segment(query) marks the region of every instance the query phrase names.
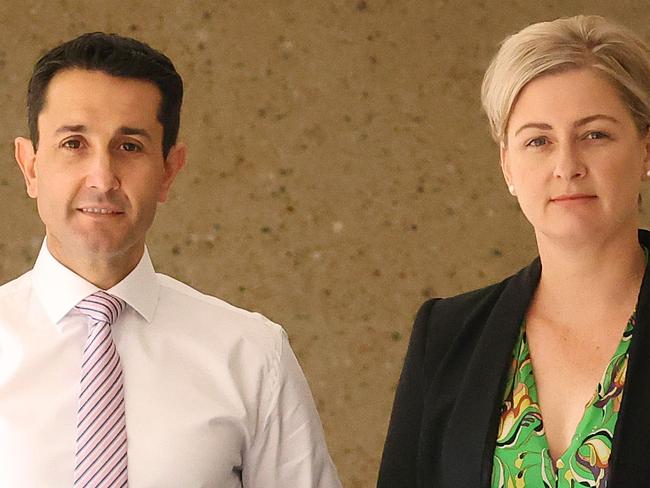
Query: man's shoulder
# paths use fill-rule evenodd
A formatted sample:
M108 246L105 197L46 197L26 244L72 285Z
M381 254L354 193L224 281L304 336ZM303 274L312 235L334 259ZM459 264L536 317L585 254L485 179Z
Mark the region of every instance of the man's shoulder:
M280 342L286 333L282 327L260 313L244 309L234 305L220 298L204 293L176 279L161 273L156 273L160 289L160 306L175 307L174 314L182 313L185 318L197 325L232 333L239 337L273 342L276 347L280 347Z
M23 274L1 285L0 286L0 300L11 300L18 294L24 293L29 290L31 283L31 279L32 269Z

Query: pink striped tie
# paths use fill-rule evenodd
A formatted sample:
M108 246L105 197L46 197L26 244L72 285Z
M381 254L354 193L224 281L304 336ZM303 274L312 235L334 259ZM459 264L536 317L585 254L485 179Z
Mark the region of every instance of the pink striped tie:
M87 341L83 352L78 417L74 478L74 487L103 488L127 486L127 443L123 387L123 375L120 359L111 336L111 326L125 307L125 301L102 291L98 291L82 300L75 308L91 319Z

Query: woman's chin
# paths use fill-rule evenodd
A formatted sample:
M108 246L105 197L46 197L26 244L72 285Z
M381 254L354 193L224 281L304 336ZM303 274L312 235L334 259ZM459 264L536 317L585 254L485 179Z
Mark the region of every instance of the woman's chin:
M571 218L542 225L533 225L537 239L539 244L541 240L551 243L555 243L571 247L580 246L587 244L593 244L616 235L623 235L627 232L631 232L636 235L638 223L632 222L625 224L604 219Z

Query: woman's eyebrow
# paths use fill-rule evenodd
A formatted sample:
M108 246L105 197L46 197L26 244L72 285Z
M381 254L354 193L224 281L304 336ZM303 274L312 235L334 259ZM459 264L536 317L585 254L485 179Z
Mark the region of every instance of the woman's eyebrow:
M552 126L551 125L547 123L537 122L533 122L531 123L527 123L522 126L515 132L515 136L519 134L522 131L528 128L535 128L545 130L551 130Z
M596 114L594 115L588 116L578 120L574 123L574 127L577 127L585 125L590 122L600 119L604 119L615 123L620 124L619 120L611 116L604 114Z
M602 119L610 121L615 123L620 124L619 120L611 116L604 114L595 114L580 119L573 123L574 127L579 127L587 124L595 120ZM515 136L519 134L522 130L529 128L535 128L545 130L550 130L553 128L551 124L539 122L533 122L522 125L515 133Z

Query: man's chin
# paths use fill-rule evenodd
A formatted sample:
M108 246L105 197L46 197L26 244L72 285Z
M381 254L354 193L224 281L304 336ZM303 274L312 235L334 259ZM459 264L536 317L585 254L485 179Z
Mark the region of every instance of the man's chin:
M91 234L83 234L77 235L77 245L75 246L80 254L92 259L104 260L119 259L134 254L141 254L143 249L143 243L134 241L123 236L107 235L103 235L99 231Z

